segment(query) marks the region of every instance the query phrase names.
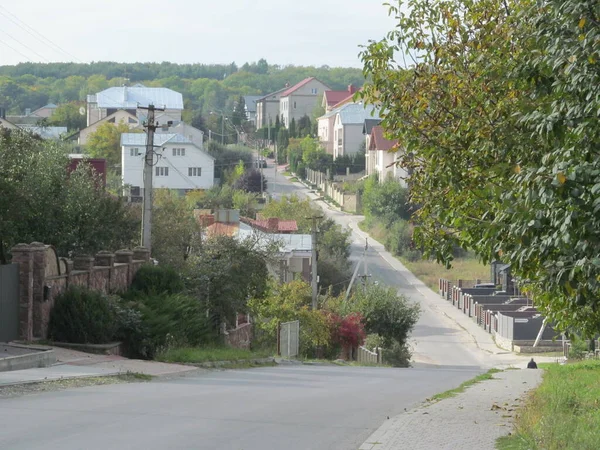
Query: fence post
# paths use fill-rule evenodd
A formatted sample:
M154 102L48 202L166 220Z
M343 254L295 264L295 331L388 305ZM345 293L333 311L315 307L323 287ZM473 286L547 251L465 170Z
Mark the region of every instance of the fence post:
M12 258L12 262L19 264L19 338L30 342L33 338L33 256L31 247L27 244L19 244L11 249Z

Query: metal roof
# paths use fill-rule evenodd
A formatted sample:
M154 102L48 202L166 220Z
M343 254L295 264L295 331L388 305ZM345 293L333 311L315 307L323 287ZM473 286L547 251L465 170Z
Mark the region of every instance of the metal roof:
M163 145L168 142L174 144L190 144L194 145L192 141L180 134L170 133L154 133L154 145L159 146ZM123 133L121 136L121 146L146 146L146 139L147 135L144 133Z
M246 110L249 112L256 112L256 101L260 99L262 97L260 96L244 96L245 106L246 104Z
M92 96L88 99L92 102L94 96L99 108L110 108L135 109L138 105L146 107L151 104L157 107L163 107L169 109L177 109L184 110L182 94L167 88L162 88L142 87L138 86L130 87L111 87Z
M67 127L53 127L31 126L22 126L21 128L37 134L44 139L59 139L62 135L67 133Z
M373 105L364 105L361 103L352 103L342 106L339 110L340 120L343 125L358 124L363 125L366 119L374 119L379 118L378 109Z

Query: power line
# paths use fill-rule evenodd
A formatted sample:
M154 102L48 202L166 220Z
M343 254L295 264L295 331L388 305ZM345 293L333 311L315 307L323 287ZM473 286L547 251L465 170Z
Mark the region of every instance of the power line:
M14 14L5 7L0 4L0 8L4 9L10 16L1 11L0 10L0 14L21 28L32 36L39 41L52 48L52 46L56 47L52 50L56 50L60 51L71 58L81 63L84 63L79 59L65 50L57 44L52 41L20 19ZM48 43L52 45L48 45Z
M24 54L20 51L16 49L4 41L0 40L0 43L4 44L6 46L27 59L29 62L33 62L28 56Z
M49 62L49 60L32 49L25 44L20 41L13 36L8 33L4 31L3 32L3 33L28 50L46 62Z

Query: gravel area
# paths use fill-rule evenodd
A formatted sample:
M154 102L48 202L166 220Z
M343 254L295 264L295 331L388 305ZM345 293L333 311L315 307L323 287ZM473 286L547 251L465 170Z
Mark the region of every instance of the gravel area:
M414 450L432 450L466 449L491 450L495 449L495 442L498 437L511 433L515 412L527 391L534 388L541 382L543 370L509 370L494 374L494 379L483 381L472 386L455 397L424 405L388 420L358 450L394 450L404 448Z

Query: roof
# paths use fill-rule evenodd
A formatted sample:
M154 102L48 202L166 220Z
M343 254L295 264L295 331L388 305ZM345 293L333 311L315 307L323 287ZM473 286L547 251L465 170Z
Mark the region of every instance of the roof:
M364 124L364 121L368 118L379 118L378 109L372 105L364 105L361 103L351 103L341 107L339 110L340 120L343 125Z
M52 103L50 103L46 105L37 109L36 111L43 109L56 109L57 107L57 105Z
M373 128L381 123L381 119L377 118L377 119L370 118L366 118L364 123L363 130L363 134L370 135L371 135L372 130Z
M289 88L290 87L286 86L276 91L270 93L258 98L256 101L257 102L264 100L271 96L276 95L281 93Z
M398 140L389 140L384 137L384 129L380 126L375 126L372 130L371 135L370 150L375 150L388 151L398 144Z
M349 95L341 100L337 104L333 105L333 108L339 108L350 102L353 102L353 98L355 93L363 90L362 86L361 88L352 93L352 95Z
M206 233L210 236L226 236L233 237L237 235L239 231L240 225L239 223L228 223L216 222L206 228Z
M285 97L288 96L297 90L306 85L312 81L317 81L322 84L327 86L315 77L309 77L292 86L288 88L286 91L281 94L281 97Z
M325 94L325 99L328 107L332 107L345 100L352 97L354 94L354 92L350 92L347 90L342 91L325 91L324 96Z
M190 144L194 145L192 141L180 134L172 133L154 133L154 146L161 146L167 143L176 144ZM144 133L123 133L121 136L121 146L146 146L146 139L147 135Z
M67 127L53 127L31 126L22 126L21 128L37 134L44 139L59 139L62 135L67 133Z
M245 106L246 104L246 110L249 112L256 112L256 102L262 97L260 96L244 96Z
M285 233L294 232L298 230L297 222L294 220L284 220L276 218L256 220L252 219L244 218L240 218L243 222L262 231L269 232L276 231L281 233Z
M160 107L164 107L168 109L177 109L184 110L182 94L167 88L156 88L139 86L129 87L125 86L123 87L112 87L98 93L94 97L99 108L110 108L133 109L142 106L146 107L150 104Z

